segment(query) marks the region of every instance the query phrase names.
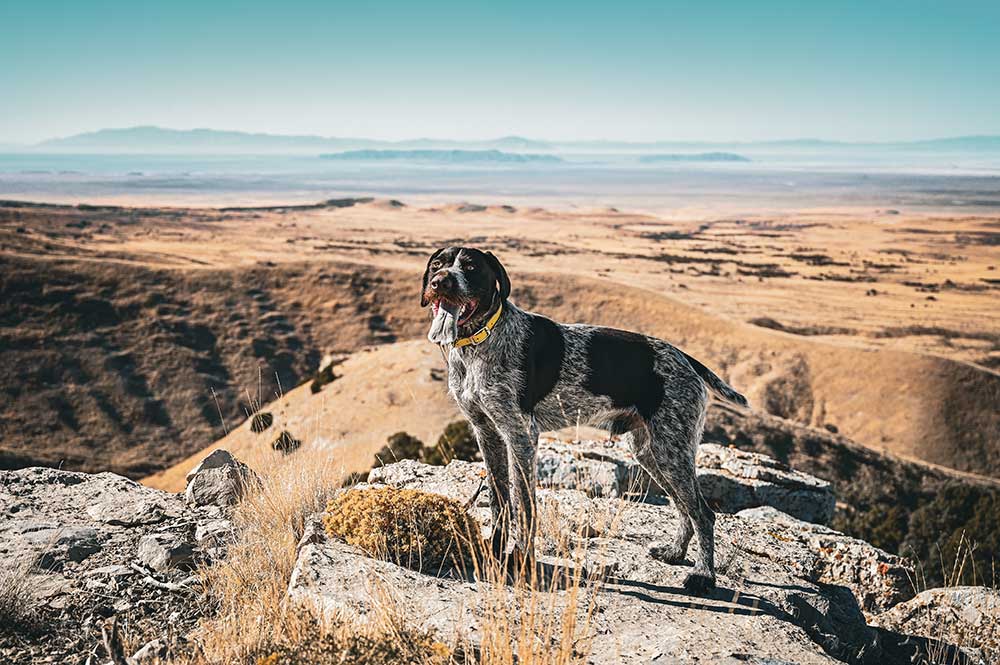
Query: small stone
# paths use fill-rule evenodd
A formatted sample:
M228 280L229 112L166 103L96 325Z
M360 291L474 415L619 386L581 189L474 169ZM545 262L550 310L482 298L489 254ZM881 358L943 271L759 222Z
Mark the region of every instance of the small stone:
M85 576L95 576L116 577L127 576L135 574L135 570L123 565L114 564L92 569L84 573Z
M83 526L65 526L34 529L23 533L26 541L40 551L39 565L43 568L50 569L58 569L65 561L80 562L101 549L101 538L95 528Z
M165 656L167 651L165 642L160 639L154 639L143 646L127 659L128 665L138 665L141 663L150 663L157 662Z
M140 563L155 571L162 572L176 568L190 568L194 561L194 547L178 534L165 532L150 534L142 537L139 542L137 554Z

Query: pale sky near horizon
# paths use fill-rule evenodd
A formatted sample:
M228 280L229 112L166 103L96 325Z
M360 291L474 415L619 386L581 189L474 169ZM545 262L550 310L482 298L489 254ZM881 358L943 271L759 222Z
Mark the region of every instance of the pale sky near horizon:
M142 125L396 139L423 137L473 139L515 134L539 139L698 140L759 140L808 137L861 141L904 140L974 134L1000 134L1000 2L763 2L589 2L585 0L541 2L414 1L354 2L221 2L177 0L166 2L0 0L0 142L26 143L103 128Z

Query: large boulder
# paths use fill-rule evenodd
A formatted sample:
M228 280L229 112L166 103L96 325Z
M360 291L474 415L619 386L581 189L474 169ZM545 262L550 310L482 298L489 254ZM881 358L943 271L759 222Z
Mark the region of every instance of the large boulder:
M783 526L752 516L719 514L717 522L716 547L719 577L717 590L704 597L689 596L681 584L690 567L664 564L649 555L649 544L671 538L681 519L672 506L627 501L617 497L594 497L576 489L541 489L538 494L541 527L536 545L544 570L584 570L595 582L585 587L585 603L563 588L545 593L536 602L548 612L577 612L594 638L590 646L594 663L687 662L886 662L882 634L867 627L856 590L828 578L824 554L815 543L816 529L842 543L853 539L789 517ZM383 607L387 593L419 625L438 631L443 639L460 634L475 644L482 636L483 627L501 607L516 625L524 615L517 609L525 599L505 584L484 595L481 582L453 576L442 579L372 558L356 548L327 536L315 515L302 541L289 589L291 598L315 603L329 612L365 617ZM465 503L485 528L489 517L489 497L481 464L454 461L445 467L432 467L409 460L373 470L368 482L346 492L388 485L438 493ZM582 602L576 611L567 603ZM566 561L567 547L575 560Z
M967 586L925 590L913 598L874 618L873 624L893 631L923 636L961 646L970 656L974 662L989 663L1000 663L1000 592L992 588Z
M713 444L701 444L696 456L697 472L702 492L716 511L729 513L760 506L771 506L801 520L823 524L829 523L834 513L835 500L830 483L810 475L796 471L768 456ZM554 438L542 438L539 443L538 460L539 485L550 488L577 489L591 496L604 497L619 497L663 494L662 489L651 480L628 449L614 439L602 441L583 440L570 443Z
M835 506L835 498L829 482L792 469L771 457L715 444L701 444L696 455L697 473L702 492L708 502L723 512L734 513L744 509L761 506L770 506L798 519L819 524L828 524L833 517Z
M186 477L186 499L191 505L202 506L211 505L225 507L235 504L253 488L259 485L259 478L247 465L233 457L229 452L223 449L216 449L191 470Z

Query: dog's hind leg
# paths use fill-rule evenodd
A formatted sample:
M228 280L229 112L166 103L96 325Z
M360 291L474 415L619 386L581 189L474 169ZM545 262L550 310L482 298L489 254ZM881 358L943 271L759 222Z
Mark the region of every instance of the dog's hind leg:
M659 551L652 549L651 554L661 556L666 562L675 563L683 560L693 531L698 537L698 555L694 571L684 580L684 586L691 591L703 592L715 585L714 557L714 536L715 514L703 498L696 476L695 455L701 439L706 406L704 398L699 403L688 406L683 414L660 410L649 425L649 456L645 462L652 477L670 495L680 515L681 523L675 543Z
M694 528L691 521L684 512L680 511L679 500L669 477L661 472L652 453L650 433L644 424L640 428L625 432L622 437L630 446L640 465L658 486L662 488L672 500L674 505L678 509L679 525L673 541L669 543L657 542L650 545L650 553L655 559L671 564L680 564L684 562L689 544L694 534Z

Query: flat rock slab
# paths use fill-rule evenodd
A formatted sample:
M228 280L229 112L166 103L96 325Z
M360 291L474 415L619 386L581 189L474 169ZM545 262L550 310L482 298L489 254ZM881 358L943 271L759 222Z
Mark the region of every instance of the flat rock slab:
M696 457L697 473L703 494L716 511L729 513L760 506L771 506L801 520L823 524L829 523L834 513L835 499L830 483L810 475L796 471L768 456L713 444L701 444ZM594 497L634 497L647 495L662 496L663 490L652 481L629 450L613 439L567 442L553 438L542 438L539 443L538 460L538 477L540 486L549 488L576 489Z
M664 564L648 555L649 543L671 539L679 518L672 506L630 502L618 498L592 497L579 490L539 490L539 561L548 570L580 569L601 582L586 586L578 610L593 663L770 662L774 663L883 662L877 633L867 627L854 590L824 577L827 567L813 542L819 528L827 538L858 542L832 531L789 518L785 524L775 524L758 516L719 515L717 522L718 588L706 597L690 596L681 585L690 567ZM525 614L517 608L524 601L513 587L431 576L368 557L356 548L325 536L315 515L302 542L288 593L294 598L314 602L327 610L365 616L390 597L418 624L437 630L444 639L465 639L478 644L483 624L503 606L515 625ZM453 462L446 467L432 467L409 460L373 470L368 483L350 491L385 485L435 492L472 505L472 514L485 525L489 511L480 464ZM541 594L546 613L558 615L568 601L563 590ZM573 563L560 558L568 551L573 553Z

